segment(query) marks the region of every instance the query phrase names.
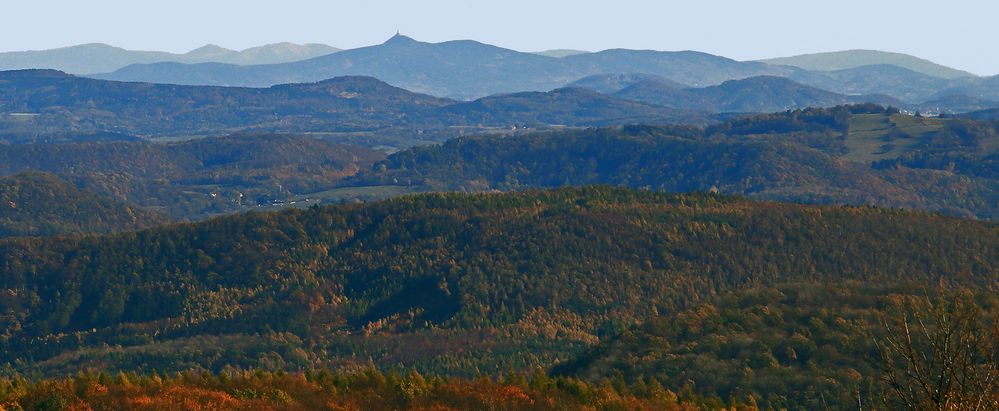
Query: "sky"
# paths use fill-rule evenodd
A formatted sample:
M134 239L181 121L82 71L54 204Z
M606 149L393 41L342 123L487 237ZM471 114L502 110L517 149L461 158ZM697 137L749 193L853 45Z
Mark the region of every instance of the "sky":
M377 0L330 1L186 0L157 1L115 0L3 0L0 18L0 51L34 50L97 42L133 49L184 52L209 43L237 50L274 42L323 43L345 49L382 43L398 31L418 40L432 42L469 39L523 51L565 48L595 51L610 48L701 51L742 60L861 48L907 53L978 74L987 75L999 74L999 53L993 52L999 35L999 2L988 0L913 1L875 0L788 1L784 0L614 1L513 0L497 1L417 0L399 1Z

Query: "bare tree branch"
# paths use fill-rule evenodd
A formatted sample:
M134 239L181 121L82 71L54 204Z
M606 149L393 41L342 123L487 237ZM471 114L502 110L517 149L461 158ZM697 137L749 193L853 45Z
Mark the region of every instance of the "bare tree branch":
M875 342L882 358L882 400L885 408L916 410L999 410L999 323L987 327L970 294L964 293L930 300L910 298L902 301L895 316L885 316L882 322L886 333Z

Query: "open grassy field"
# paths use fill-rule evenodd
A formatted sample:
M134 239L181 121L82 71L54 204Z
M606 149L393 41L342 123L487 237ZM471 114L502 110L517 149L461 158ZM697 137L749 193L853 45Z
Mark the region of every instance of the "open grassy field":
M882 114L860 114L852 116L848 136L845 143L849 150L844 157L851 161L866 163L887 159L896 158L911 149L930 133L940 130L948 120L944 119L917 117L901 114L886 115Z

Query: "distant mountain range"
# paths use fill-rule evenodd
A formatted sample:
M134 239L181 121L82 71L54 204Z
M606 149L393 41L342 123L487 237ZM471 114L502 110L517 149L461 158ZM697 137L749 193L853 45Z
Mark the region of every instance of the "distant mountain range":
M0 113L6 113L0 120L0 129L9 136L21 133L29 136L52 131L83 133L106 132L144 136L223 134L244 129L296 131L347 131L376 129L396 125L408 125L424 116L428 110L454 103L449 100L408 92L370 78L347 77L325 82L271 87L266 89L232 88L114 82L71 76L61 72L27 70L0 73Z
M191 136L216 136L239 132L335 133L353 144L397 150L424 142L439 142L462 135L489 132L493 133L564 126L579 127L636 124L682 124L704 126L730 117L730 113L760 113L861 103L868 103L930 113L961 113L999 107L992 100L964 95L948 95L914 105L883 94L848 94L831 92L778 76L756 76L697 89L658 76L641 74L588 76L562 88L541 92L499 94L470 101L459 101L412 92L367 76L345 76L313 83L287 84L261 88L171 85L97 80L48 70L0 71L0 140L10 142L105 140Z
M588 89L622 99L642 102L667 107L711 113L763 113L810 107L828 107L845 104L868 103L896 107L916 112L955 114L988 109L999 106L999 101L959 94L967 90L955 90L953 94L943 93L938 97L916 103L909 103L886 94L868 93L838 93L800 83L787 78L774 76L760 76L737 80L729 80L719 85L700 88L692 88L658 76L642 74L610 74L589 76L574 82L569 86ZM877 83L872 81L862 87L848 88L847 91L878 91ZM869 70L870 67L846 70L838 74L856 79L862 71ZM889 65L887 70L903 72L919 77L926 76ZM827 77L828 85L838 85L831 77ZM853 72L852 76L845 72Z
M894 65L873 65L833 71L802 71L794 73L790 76L793 80L816 87L844 94L886 94L910 102L918 102L937 97L940 93L956 84L977 82L978 78L967 78L960 80L950 80L931 76Z
M875 65L892 65L904 68L930 76L948 79L956 79L976 76L970 73L941 65L933 62L906 54L869 50L849 50L843 51L809 54L761 60L760 61L770 64L792 66L811 71L835 71Z
M658 75L690 86L700 86L720 83L726 80L761 75L788 75L796 69L755 62L742 62L698 52L675 52L616 50L571 55L559 58L515 51L467 40L438 43L424 43L398 34L380 45L349 50L299 62L271 65L242 66L227 64L200 64L190 65L175 63L137 64L108 74L94 76L102 79L161 83L263 87L282 83L309 82L345 75L367 75L415 92L460 99L472 99L494 94L527 91L545 91L561 87L588 75L614 73L645 73Z
M526 53L468 40L426 43L398 34L382 44L343 51L324 45L273 44L238 52L210 45L183 54L131 51L100 44L93 44L43 51L0 53L0 69L23 68L51 68L101 79L165 84L264 87L289 83L310 83L343 76L370 76L413 92L461 100L472 100L491 95L550 90L566 87L582 87L610 95L636 82L632 79L651 79L680 89L714 87L728 81L764 76L789 78L800 84L849 97L836 96L840 102L868 101L867 96L882 96L878 100L913 105L929 101L962 102L952 106L944 105L941 111L954 113L993 107L999 99L999 77L981 77L905 54L865 50L825 53L743 62L699 52L613 49L596 52L563 49ZM746 104L744 108L782 108L788 104ZM784 96L785 102L795 100L795 96ZM673 97L658 96L657 101Z
M282 43L270 44L239 51L227 49L216 45L207 45L183 54L179 54L155 51L135 51L98 43L94 43L47 50L0 53L0 70L31 69L54 69L73 74L90 74L111 72L132 64L167 62L190 63L190 64L211 62L233 64L274 64L302 60L337 52L339 49L324 44L304 44Z
M760 76L739 80L730 80L720 85L701 88L681 89L672 84L653 80L646 80L635 83L613 94L616 97L669 107L710 112L775 112L807 107L828 107L852 103L876 103L882 105L902 106L903 102L884 96L850 96L831 92L798 83L786 78L770 76Z
M708 121L698 113L620 99L581 89L572 89L493 96L470 102L462 102L411 92L369 77L341 77L314 83L291 84L262 88L169 85L106 81L72 76L56 71L28 70L0 72L0 139L10 141L48 141L44 136L62 133L89 135L104 133L150 137L220 135L239 131L276 132L383 132L388 129L439 130L433 134L445 140L456 126L477 129L508 129L515 126L536 127L550 125L584 126L622 124L637 122L657 124L682 121L703 125Z
M93 76L102 79L176 84L266 87L283 83L311 82L339 76L360 75L376 77L390 84L420 93L465 100L497 94L528 91L545 91L572 85L585 78L589 81L610 81L615 76L647 76L693 88L719 85L727 81L762 76L784 77L809 86L845 95L883 95L912 104L955 95L962 95L988 101L999 101L999 79L979 77L902 54L858 51L764 62L744 62L693 51L665 52L661 51L614 49L591 53L563 50L535 53L525 53L467 40L438 43L425 43L397 34L383 44L355 49L290 63L261 65L159 63L132 65L113 72ZM606 93L605 89L590 84L587 88Z

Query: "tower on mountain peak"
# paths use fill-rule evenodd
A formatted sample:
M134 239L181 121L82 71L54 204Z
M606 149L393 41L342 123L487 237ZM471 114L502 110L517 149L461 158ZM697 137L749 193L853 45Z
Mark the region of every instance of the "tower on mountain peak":
M410 43L417 41L405 35L401 34L401 32L397 30L397 32L389 39L385 42L386 44L391 43Z

